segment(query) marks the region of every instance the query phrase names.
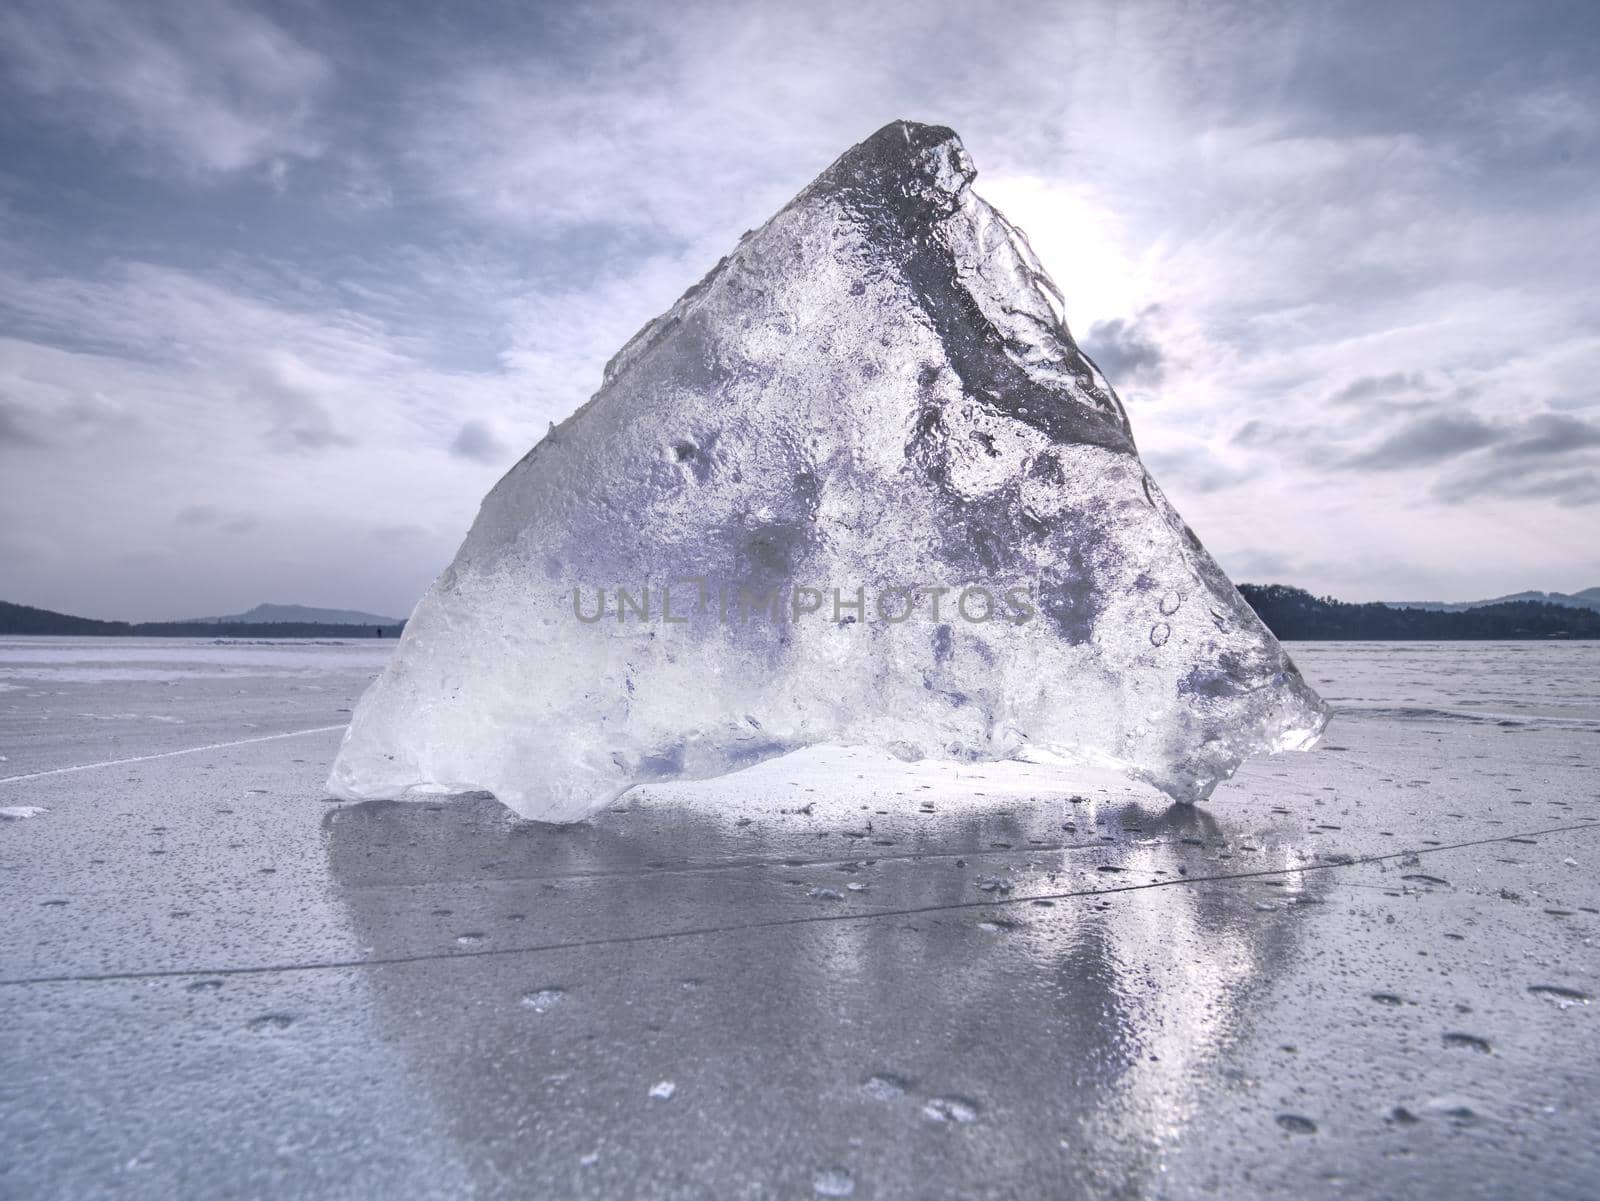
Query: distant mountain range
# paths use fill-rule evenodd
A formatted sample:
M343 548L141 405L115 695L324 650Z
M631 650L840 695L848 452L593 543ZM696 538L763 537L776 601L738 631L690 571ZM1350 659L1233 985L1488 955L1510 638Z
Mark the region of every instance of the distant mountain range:
M1555 592L1525 591L1488 600L1465 602L1380 602L1391 608L1404 608L1443 612L1456 612L1509 603L1529 602L1600 611L1600 587L1593 587L1571 594Z
M1283 640L1449 640L1600 639L1600 588L1569 594L1526 593L1503 599L1470 604L1398 605L1377 602L1350 604L1285 585L1255 585L1239 584L1239 591L1273 633ZM0 635L85 635L165 637L311 638L398 637L405 623L354 611L318 609L292 605L262 605L236 617L206 618L178 622L126 623L83 618L0 601Z
M294 604L263 603L241 614L219 617L206 617L183 619L179 624L214 624L241 623L254 624L283 623L384 626L401 624L399 619L358 611L317 608Z
M1354 604L1314 595L1292 586L1240 584L1239 592L1277 637L1284 640L1442 641L1458 640L1600 639L1600 609L1538 600L1515 599L1444 608L1403 607L1377 602Z
M216 618L189 621L133 623L91 619L0 601L0 635L17 635L158 637L305 638L398 637L405 623L386 618L376 618L359 625L346 621L277 620L257 621ZM252 612L277 608L306 613L328 612L291 606L262 606ZM353 618L366 615L345 614Z

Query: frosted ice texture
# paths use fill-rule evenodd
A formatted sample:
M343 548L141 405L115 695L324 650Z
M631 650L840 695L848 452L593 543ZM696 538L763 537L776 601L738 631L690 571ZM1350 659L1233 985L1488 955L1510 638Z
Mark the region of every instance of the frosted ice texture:
M641 781L717 775L809 744L866 744L912 759L1108 759L1180 800L1202 799L1250 753L1309 747L1326 723L1326 708L1143 469L1121 402L1064 328L1058 294L1020 232L969 187L976 171L949 129L897 121L850 150L614 356L596 396L542 440L491 491L456 558L417 607L389 666L360 702L330 777L330 789L347 799L486 789L523 816L562 823L593 813ZM984 623L982 597L966 587L989 588L996 616ZM776 589L779 610L754 611ZM662 586L675 622L660 619Z

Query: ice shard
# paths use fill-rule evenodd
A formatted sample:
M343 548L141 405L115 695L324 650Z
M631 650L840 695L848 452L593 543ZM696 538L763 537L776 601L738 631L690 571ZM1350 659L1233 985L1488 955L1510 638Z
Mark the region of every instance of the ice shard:
M1250 753L1309 747L1328 711L1143 468L1120 400L1065 329L1057 292L1020 232L971 189L975 168L951 129L896 121L850 150L614 356L594 397L535 446L490 492L457 557L419 604L388 667L358 705L328 786L347 799L486 790L525 817L564 823L592 813L642 781L716 775L793 749L824 743L875 746L907 758L1107 760L1185 802L1205 797Z

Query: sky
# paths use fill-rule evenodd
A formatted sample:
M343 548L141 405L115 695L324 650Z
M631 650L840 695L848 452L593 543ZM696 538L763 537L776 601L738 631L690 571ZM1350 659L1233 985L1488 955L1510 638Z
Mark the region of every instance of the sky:
M488 487L548 430L594 393L608 357L845 149L896 117L953 126L978 166L977 190L1023 228L1065 296L1068 326L1122 395L1149 470L1235 581L1288 583L1348 599L1475 599L1530 588L1570 591L1600 584L1600 70L1600 7L1589 3L917 3L389 4L10 0L0 11L0 599L102 618L153 619L236 612L265 600L405 615L454 553Z

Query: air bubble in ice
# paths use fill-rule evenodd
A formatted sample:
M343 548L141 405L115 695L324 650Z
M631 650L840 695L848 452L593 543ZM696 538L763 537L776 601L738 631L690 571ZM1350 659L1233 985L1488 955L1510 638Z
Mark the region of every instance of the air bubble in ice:
M850 1197L853 1193L855 1186L853 1177L849 1170L841 1167L835 1167L820 1171L813 1177L813 1190L816 1196L834 1198Z
M547 1013L565 1000L565 992L559 987L546 987L524 993L520 999L520 1004L539 1013Z
M922 1110L924 1117L933 1122L967 1124L975 1121L979 1115L979 1108L975 1102L959 1096L937 1096L928 1100Z
M909 1083L900 1077L885 1072L869 1077L862 1085L863 1090L872 1098L882 1101L891 1101L902 1097L909 1088Z

